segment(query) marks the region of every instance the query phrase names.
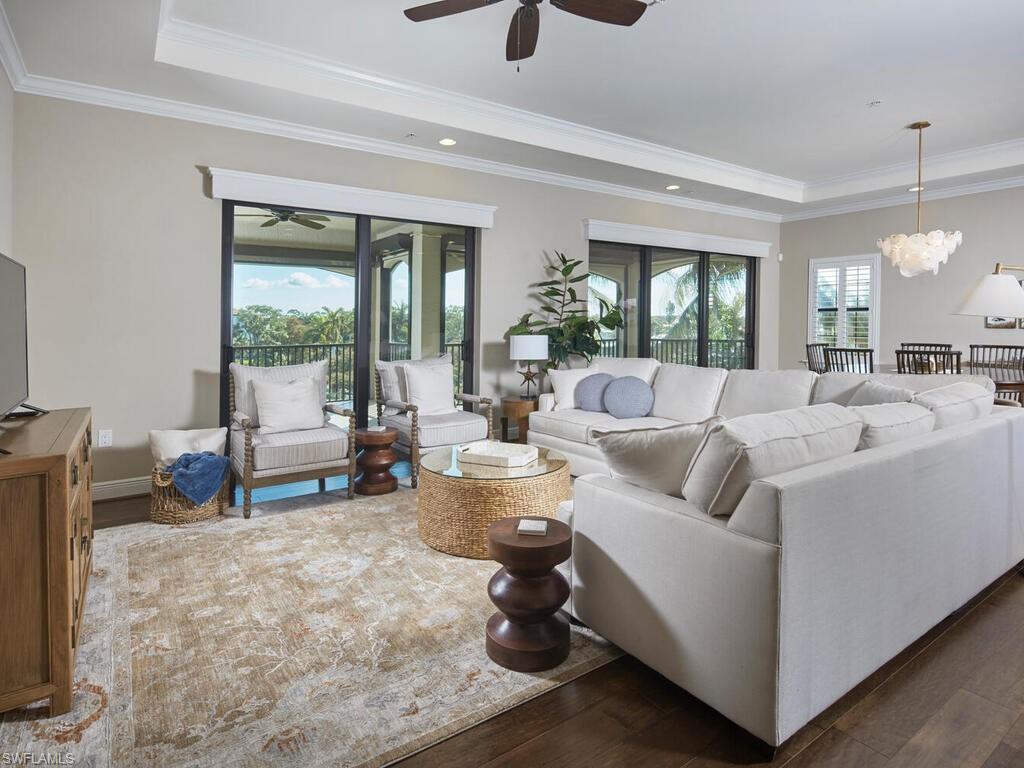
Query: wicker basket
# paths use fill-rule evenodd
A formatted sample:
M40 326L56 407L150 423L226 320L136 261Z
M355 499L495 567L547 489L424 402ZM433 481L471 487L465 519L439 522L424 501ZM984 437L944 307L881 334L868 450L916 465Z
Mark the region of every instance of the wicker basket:
M158 524L182 525L208 519L223 513L229 502L230 472L226 473L225 480L217 494L204 504L197 506L179 492L173 483L173 476L154 467L152 474L151 509L151 520Z

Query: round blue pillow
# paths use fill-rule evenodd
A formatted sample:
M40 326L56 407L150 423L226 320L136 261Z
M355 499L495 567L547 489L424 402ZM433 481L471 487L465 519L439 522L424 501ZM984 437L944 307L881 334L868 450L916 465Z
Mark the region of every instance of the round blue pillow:
M596 412L602 412L606 410L603 400L606 387L613 381L614 377L606 373L596 373L582 379L577 385L575 391L575 401L578 408L585 411Z
M644 417L648 415L653 407L655 398L653 389L648 383L638 377L630 376L617 378L604 389L604 407L612 415L619 419Z

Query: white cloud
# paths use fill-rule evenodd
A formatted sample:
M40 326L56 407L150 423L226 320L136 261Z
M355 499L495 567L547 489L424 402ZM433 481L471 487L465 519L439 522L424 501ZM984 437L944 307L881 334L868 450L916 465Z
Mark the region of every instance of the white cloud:
M336 275L329 275L324 281L318 280L315 276L299 271L291 273L286 279L270 280L254 277L248 279L242 283L241 287L245 289L260 290L267 290L279 287L290 287L310 289L323 289L327 288L340 289L351 287L351 283Z
M246 289L265 290L272 288L275 284L275 282L257 278L250 278L244 282L241 287Z
M294 287L313 288L327 287L314 277L305 272L293 272L287 279L287 284Z

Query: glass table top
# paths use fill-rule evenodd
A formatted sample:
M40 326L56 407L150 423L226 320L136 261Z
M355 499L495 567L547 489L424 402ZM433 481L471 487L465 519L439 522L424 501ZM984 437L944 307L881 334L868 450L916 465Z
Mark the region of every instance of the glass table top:
M566 466L568 462L561 454L538 446L538 458L529 464L519 467L501 467L467 462L456 454L453 467L453 450L447 448L435 450L423 455L420 462L421 469L450 477L474 480L504 480L542 476L559 470Z

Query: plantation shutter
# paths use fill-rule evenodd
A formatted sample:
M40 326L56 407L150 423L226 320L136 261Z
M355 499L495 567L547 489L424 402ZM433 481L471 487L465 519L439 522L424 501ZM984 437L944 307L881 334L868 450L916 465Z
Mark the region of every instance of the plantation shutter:
M836 259L811 259L809 272L808 343L826 343L831 346L857 348L874 348L877 337L877 259L870 257Z

